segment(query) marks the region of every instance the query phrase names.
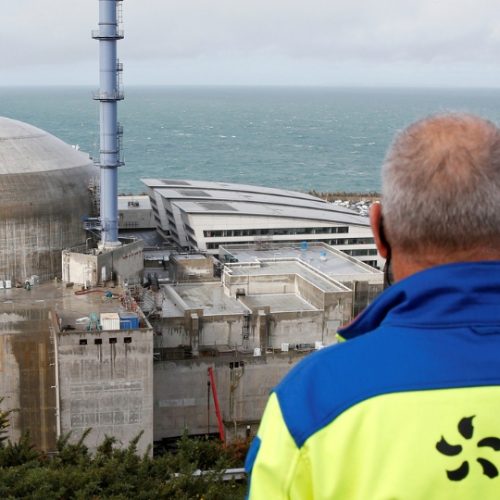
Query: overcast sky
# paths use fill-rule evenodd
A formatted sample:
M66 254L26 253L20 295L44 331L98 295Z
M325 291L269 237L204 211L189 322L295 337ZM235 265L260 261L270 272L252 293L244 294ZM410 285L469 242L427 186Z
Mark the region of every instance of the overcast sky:
M125 0L123 4L125 40L119 43L119 55L125 66L124 85L149 84L210 84L373 86L374 85L500 87L500 2L495 0L175 0ZM2 0L0 39L0 85L41 84L97 84L98 42L90 39L90 30L98 27L98 0Z

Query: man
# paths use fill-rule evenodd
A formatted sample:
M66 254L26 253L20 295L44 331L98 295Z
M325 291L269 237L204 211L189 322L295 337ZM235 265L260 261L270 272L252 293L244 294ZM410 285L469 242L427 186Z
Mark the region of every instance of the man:
M451 114L428 118L416 123L397 136L383 164L383 202L372 207L370 219L379 253L391 262L395 284L378 297L354 322L339 333L347 341L325 349L303 360L271 394L259 431L246 459L250 480L249 499L469 499L500 499L500 130L492 123L470 115Z

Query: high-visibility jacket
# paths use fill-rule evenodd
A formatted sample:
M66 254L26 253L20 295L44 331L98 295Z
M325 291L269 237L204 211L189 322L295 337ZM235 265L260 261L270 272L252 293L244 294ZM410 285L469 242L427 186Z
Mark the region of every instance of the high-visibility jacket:
M324 349L307 357L292 370L271 394L258 433L247 456L250 499L354 499L358 500L433 499L500 499L500 261L443 265L417 273L395 284L378 297L353 323L340 333L347 341Z

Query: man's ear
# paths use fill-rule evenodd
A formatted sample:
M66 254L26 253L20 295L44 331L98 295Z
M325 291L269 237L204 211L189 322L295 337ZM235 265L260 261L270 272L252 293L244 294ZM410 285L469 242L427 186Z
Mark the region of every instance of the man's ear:
M386 239L382 221L382 208L380 202L376 202L371 205L370 212L370 222L375 241L376 246L380 255L385 259L388 255L390 251L390 247Z

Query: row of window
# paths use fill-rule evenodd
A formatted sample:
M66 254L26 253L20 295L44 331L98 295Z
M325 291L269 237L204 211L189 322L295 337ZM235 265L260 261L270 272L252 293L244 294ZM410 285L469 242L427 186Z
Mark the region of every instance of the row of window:
M124 223L120 223L120 228L137 228L141 227L138 221L127 221Z
M341 250L348 255L357 257L360 256L377 255L377 250L375 249L356 249L352 250Z
M123 343L127 344L132 342L132 338L130 337L124 337L123 339ZM101 345L102 343L102 338L95 338L94 340L94 344L97 345ZM112 338L109 338L109 344L116 344L118 339L114 337L110 337ZM79 345L87 345L87 339L80 339L79 341Z
M318 239L312 240L312 243L317 242L321 242L329 244L333 246L349 245L360 244L374 244L374 238L339 239L323 239ZM207 243L207 249L217 249L220 245L224 245L226 242L218 242L216 243ZM243 240L244 241L231 242L227 242L229 244L255 244L255 241ZM295 244L299 243L299 240L289 240L285 241L279 240L278 242L281 244ZM371 254L358 254L361 255L376 255L376 251L377 250L373 250L375 253ZM345 253L349 252L351 250L345 250ZM358 251L364 251L363 249Z
M208 238L211 237L223 237L246 236L258 236L262 235L266 236L281 235L315 234L325 234L348 233L348 226L338 226L334 227L320 227L298 228L269 228L247 229L204 230L204 236Z

